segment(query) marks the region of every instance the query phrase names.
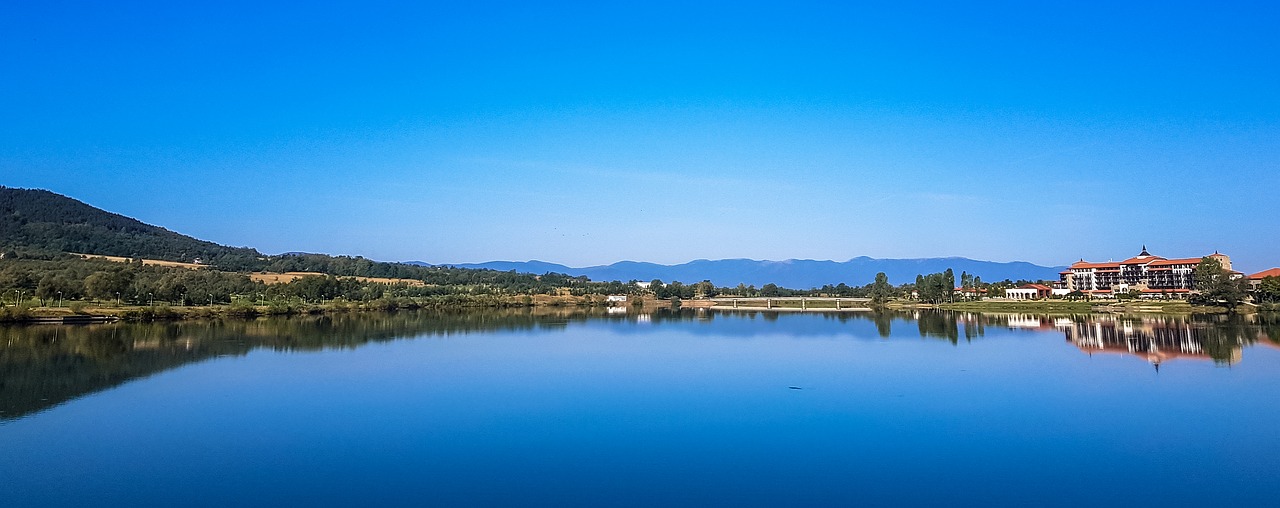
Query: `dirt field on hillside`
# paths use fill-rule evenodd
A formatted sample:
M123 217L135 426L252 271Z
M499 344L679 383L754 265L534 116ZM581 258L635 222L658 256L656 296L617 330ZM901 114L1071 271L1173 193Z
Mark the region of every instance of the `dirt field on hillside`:
M144 259L141 261L144 265L186 268L191 269L198 269L207 268L207 266L193 263L187 263ZM74 254L85 259L104 259L116 262L128 262L130 258L115 256L80 254Z
M263 283L269 285L274 284L287 283L300 278L308 276L322 276L325 274L314 272L295 272L275 273L255 272L249 274L251 280ZM422 281L410 279L377 278L369 277L341 277L344 278L351 278L363 282L367 282L387 284L403 284L414 287L420 287L425 285Z
M289 282L305 276L323 276L324 274L316 272L296 272L276 273L254 272L249 274L251 280L262 282L269 285ZM422 281L410 279L403 279L364 277L342 277L351 278L363 282L367 282L387 284L403 284L413 287L426 286ZM208 268L208 266L199 264L145 259L141 260L144 265L198 269ZM116 256L96 255L72 253L86 259L103 259L115 262L128 262L130 258Z

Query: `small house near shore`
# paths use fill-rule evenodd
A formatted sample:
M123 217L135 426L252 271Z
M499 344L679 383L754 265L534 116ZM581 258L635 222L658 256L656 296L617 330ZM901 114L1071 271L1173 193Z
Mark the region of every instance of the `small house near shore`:
M1005 297L1009 299L1020 300L1033 300L1049 298L1052 293L1052 289L1048 286L1040 284L1026 284L1015 288L1005 289Z

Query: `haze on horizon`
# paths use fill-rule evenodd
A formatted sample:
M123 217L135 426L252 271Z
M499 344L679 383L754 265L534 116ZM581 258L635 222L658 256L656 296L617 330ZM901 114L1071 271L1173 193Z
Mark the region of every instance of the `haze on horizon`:
M1280 265L1280 201L1272 195L1280 185L1280 37L1280 7L1270 3L1166 3L1154 8L1098 2L1049 7L1008 4L895 3L889 6L649 3L639 6L586 3L317 3L301 8L247 2L94 4L40 2L8 6L0 22L0 109L0 186L43 188L199 238L271 252L302 251L443 263L538 259L573 266L603 265L623 259L671 264L702 258L811 259L962 257L1052 265L1127 257L1145 243L1154 254L1177 257L1221 251L1251 270Z

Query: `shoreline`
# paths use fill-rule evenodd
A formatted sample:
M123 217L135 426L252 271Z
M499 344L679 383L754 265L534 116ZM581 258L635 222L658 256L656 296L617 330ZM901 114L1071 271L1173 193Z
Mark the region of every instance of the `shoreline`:
M838 309L833 307L825 307L807 308L776 306L772 307L744 306L733 307L717 305L708 308L719 311L746 311L789 312L830 313L859 313L874 312L875 309L868 307L843 307Z
M253 319L261 317L360 313L384 313L406 310L434 309L443 310L487 309L620 309L650 312L659 309L709 309L719 311L798 313L875 313L877 309L863 305L839 308L822 305L797 306L780 302L771 306L734 306L708 300L687 300L681 301L640 299L641 304L614 305L597 298L568 296L528 299L522 295L505 297L467 297L429 300L407 298L378 300L366 302L329 302L320 304L275 302L258 305L236 304L232 305L170 306L84 307L76 311L66 307L0 307L0 325L75 325L120 322L150 322L210 319ZM1185 302L1113 302L1109 303L1052 301L978 301L935 304L911 302L889 302L882 309L893 311L928 310L986 313L1071 314L1117 314L1178 316L1230 314L1226 308L1193 306ZM1239 314L1280 312L1275 306L1250 306L1237 310Z
M458 296L439 298L405 298L382 299L364 302L332 301L318 304L296 302L269 302L261 304L231 304L174 306L165 304L149 306L83 306L74 310L69 307L0 307L0 325L87 324L118 322L138 322L181 321L207 319L253 319L261 317L359 313L384 313L405 310L437 309L444 310L521 308L538 309L572 309L611 308L603 298L563 296L527 299L522 295L497 297L483 296ZM665 301L645 300L640 308L650 309L667 306Z

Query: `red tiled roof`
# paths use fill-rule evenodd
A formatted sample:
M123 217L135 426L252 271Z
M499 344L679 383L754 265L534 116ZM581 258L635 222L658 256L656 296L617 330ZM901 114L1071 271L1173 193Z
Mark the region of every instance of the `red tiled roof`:
M1265 270L1249 276L1250 279L1255 279L1259 280L1264 278L1270 276L1280 277L1280 268L1270 268L1272 269Z
M1051 288L1047 286L1039 284L1025 284L1027 285L1020 286L1019 289L1033 289L1045 291L1051 291Z
M1117 268L1121 265L1115 262L1095 263L1079 261L1069 266L1072 269L1095 268Z
M1153 267L1159 266L1190 265L1195 265L1202 261L1203 257L1188 258L1168 259L1157 256L1136 256L1120 262L1110 262L1094 263L1081 260L1070 265L1068 269L1087 269L1118 268L1123 265L1139 265L1146 264Z
M1164 259L1157 261L1151 263L1151 266L1166 266L1188 264L1194 265L1200 263L1203 258L1184 258L1180 259Z
M1166 258L1164 258L1157 256L1135 256L1124 261L1119 264L1125 265L1134 264L1146 264L1146 263L1158 260L1162 260Z

